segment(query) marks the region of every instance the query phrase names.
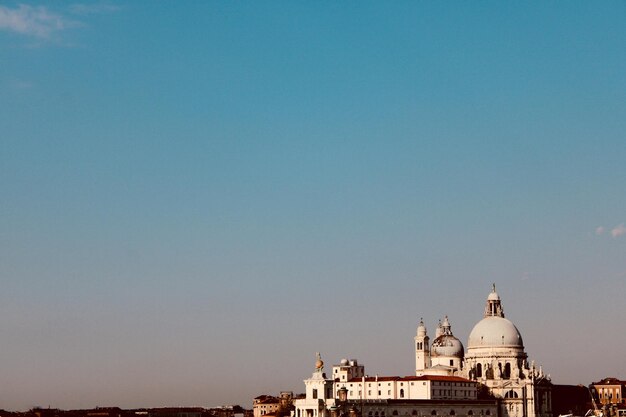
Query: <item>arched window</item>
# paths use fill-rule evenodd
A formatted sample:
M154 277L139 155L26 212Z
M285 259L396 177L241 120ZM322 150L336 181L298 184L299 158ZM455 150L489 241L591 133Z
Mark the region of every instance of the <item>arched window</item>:
M451 410L450 410L449 414L450 416L454 416L455 415L455 411L453 409Z
M506 398L518 398L518 394L514 390L510 390L506 392L505 397Z
M404 398L404 389L400 389L400 398Z
M478 363L476 367L476 376L477 378L481 378L482 376L482 364L480 363Z
M436 416L437 414L436 410L432 410L431 413L431 415Z
M473 416L473 411L471 410L470 409L467 413L468 416Z
M396 410L395 409L392 413L393 416L397 416L398 415L398 411Z
M506 363L504 369L503 375L503 379L509 379L511 375L511 365L510 363Z
M413 416L417 416L418 412L417 414L417 410L412 410L412 414Z

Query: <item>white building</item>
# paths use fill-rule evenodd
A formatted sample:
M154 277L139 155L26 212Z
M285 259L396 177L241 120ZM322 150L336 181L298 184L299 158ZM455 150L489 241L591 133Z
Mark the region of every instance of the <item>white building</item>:
M335 381L335 397L339 398L339 391L345 388L347 400L359 401L364 400L410 400L435 399L472 400L477 398L477 383L457 376L423 375L425 376L411 376L403 377L395 376L354 378L344 383Z
M477 401L477 383L458 376L442 375L430 375L399 377L398 376L372 377L364 375L364 365L359 365L357 361L343 359L339 365L333 366L332 372L333 378L328 378L321 367L317 367L310 378L304 380L306 391L305 398L295 400L294 417L339 417L343 414L337 410L347 411L346 407L353 407L354 417L368 415L372 417L379 417L399 415L430 416L450 416L450 403L454 405L461 415L473 415L472 406L476 411L476 415L495 415L496 405L495 401Z
M551 417L551 385L549 377L532 363L528 363L520 333L512 322L505 318L500 299L494 287L488 296L483 319L475 325L469 336L467 353L460 340L453 335L448 317L439 323L434 339L431 344L424 322L420 321L414 341L416 363L414 376L366 376L364 365L359 365L355 359L342 361L332 369L332 377L328 379L323 371L323 363L318 356L315 371L310 378L304 381L306 388L306 398L296 400L294 417L338 417L349 414L353 417L422 416L450 416Z

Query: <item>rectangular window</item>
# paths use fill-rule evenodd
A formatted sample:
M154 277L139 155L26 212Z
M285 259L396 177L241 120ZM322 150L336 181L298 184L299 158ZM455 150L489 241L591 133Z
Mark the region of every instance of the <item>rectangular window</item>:
M317 389L313 389L312 391L312 395L313 399L317 399L318 397Z

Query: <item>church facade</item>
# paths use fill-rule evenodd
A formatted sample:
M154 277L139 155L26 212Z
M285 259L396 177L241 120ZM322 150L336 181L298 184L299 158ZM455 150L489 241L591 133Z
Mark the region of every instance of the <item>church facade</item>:
M460 340L453 335L448 316L439 325L431 342L423 321L419 323L414 341L415 359L415 374L411 376L366 376L364 367L354 359L341 361L339 365L333 366L330 379L323 371L323 363L319 355L314 374L305 381L306 397L295 401L294 417L389 417L398 416L427 417L473 416L520 417L552 417L551 406L551 384L549 376L544 374L542 368L528 361L521 335L515 325L505 317L501 300L494 286L487 298L483 318L474 327L469 336L466 351Z

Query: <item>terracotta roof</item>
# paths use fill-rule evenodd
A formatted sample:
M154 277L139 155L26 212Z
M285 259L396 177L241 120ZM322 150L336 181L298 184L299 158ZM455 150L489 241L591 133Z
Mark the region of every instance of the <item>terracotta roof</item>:
M254 398L254 403L257 404L266 404L279 403L279 399L276 397L269 395L261 395Z
M626 381L623 381L613 377L607 377L598 382L594 382L593 385L622 385L626 384Z
M401 376L366 377L364 378L365 382L374 382L403 381L435 381L458 382L474 382L472 381L461 377L455 376L424 375L422 376L411 376L399 377ZM363 378L357 378L352 378L346 382L352 383L363 381Z

